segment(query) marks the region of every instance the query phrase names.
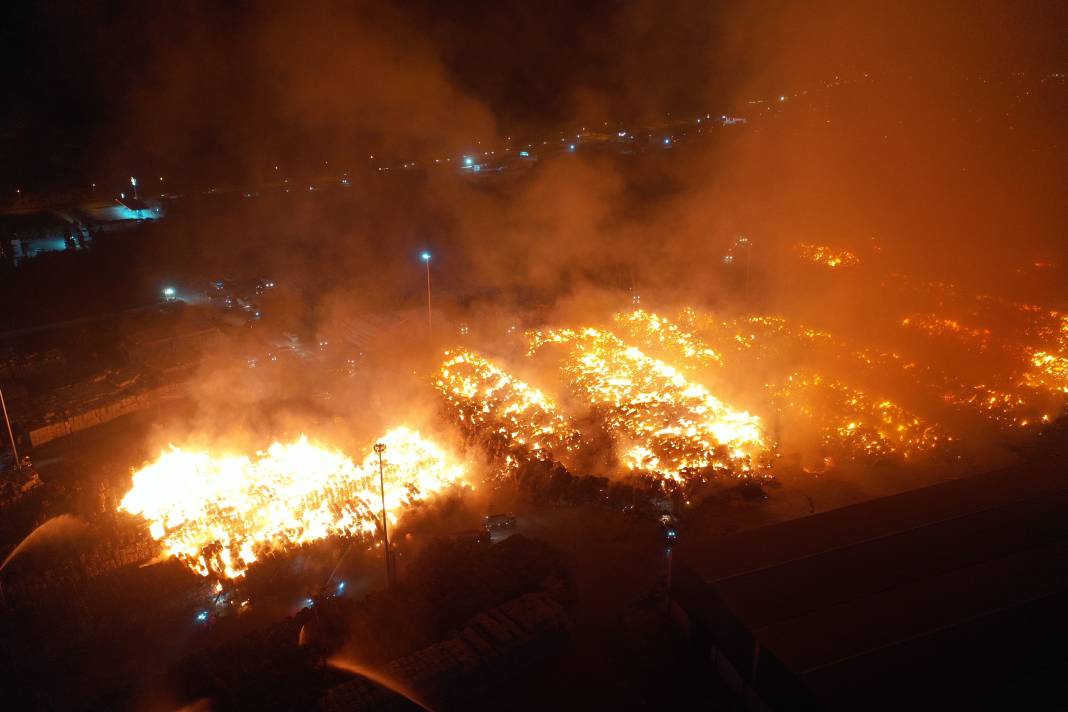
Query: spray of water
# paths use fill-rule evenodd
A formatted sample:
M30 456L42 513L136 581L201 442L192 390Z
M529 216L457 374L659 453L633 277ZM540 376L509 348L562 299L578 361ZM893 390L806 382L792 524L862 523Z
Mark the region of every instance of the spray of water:
M403 686L398 682L376 671L350 660L335 656L327 660L328 664L335 668L359 675L405 698L424 710L428 712L433 712L431 708L411 691Z
M72 515L65 514L51 518L36 528L19 543L4 560L0 567L1 572L12 559L24 551L47 542L79 536L87 526L84 521Z

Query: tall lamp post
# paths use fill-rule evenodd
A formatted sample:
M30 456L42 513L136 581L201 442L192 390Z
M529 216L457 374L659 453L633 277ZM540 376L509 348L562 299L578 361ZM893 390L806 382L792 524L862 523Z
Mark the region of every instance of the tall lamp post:
M422 252L421 257L426 266L427 295L428 317L428 329L432 331L431 291L430 266L431 254L428 252Z
M6 403L3 396L2 390L0 390L0 409L2 411L11 447L14 460L14 467L16 471L21 470L21 462L19 459L16 442L6 407Z
M392 586L393 581L392 568L388 532L388 527L385 502L384 489L384 472L382 455L386 448L385 443L376 443L373 447L374 451L378 456L379 466L381 502L382 510L381 515L385 556L387 580L387 585Z
M131 177L130 182L133 189L134 197L135 200L138 199L138 195L137 186L138 185L136 177Z

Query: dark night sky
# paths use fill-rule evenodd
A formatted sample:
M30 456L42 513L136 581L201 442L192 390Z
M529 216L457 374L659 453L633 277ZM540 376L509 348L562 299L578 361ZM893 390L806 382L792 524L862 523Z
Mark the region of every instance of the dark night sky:
M1 186L39 190L84 184L101 176L137 171L242 178L278 161L288 164L333 156L345 161L374 150L401 155L452 147L473 137L487 138L600 117L626 119L723 106L748 92L794 86L835 74L871 71L887 74L1064 71L1068 5L1057 0L1010 3L974 2L667 2L610 0L521 2L299 3L253 7L242 2L159 2L46 2L5 5L0 20L8 76L0 92Z

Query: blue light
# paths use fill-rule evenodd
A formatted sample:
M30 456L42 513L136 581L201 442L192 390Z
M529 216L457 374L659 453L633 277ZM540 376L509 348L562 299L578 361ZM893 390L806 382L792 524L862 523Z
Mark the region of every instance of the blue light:
M574 151L576 147L575 148L575 144L570 144L569 146L569 150L572 151Z
M529 151L524 150L519 152L519 156L524 157L529 157L530 154Z
M663 142L666 145L670 145L671 141L671 139L669 138L665 138L664 137Z
M425 252L421 253L421 259L424 261L430 261L431 257L430 253L428 252Z
M309 598L304 600L304 606L305 608L309 608L314 606L314 602L313 599Z
M209 614L205 611L197 612L196 619L199 622L204 622L208 620Z
M339 594L343 592L346 585L344 581L343 581L338 584L337 590Z
M473 165L473 158L468 156L465 156L463 160L465 166L469 167Z

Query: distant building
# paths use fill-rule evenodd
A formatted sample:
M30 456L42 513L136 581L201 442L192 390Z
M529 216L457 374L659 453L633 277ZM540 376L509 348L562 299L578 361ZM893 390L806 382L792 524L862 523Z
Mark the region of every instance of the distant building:
M0 258L17 266L22 261L46 252L64 251L70 249L86 249L93 238L85 225L54 212L37 212L31 213L0 216Z
M96 235L129 228L147 221L160 220L165 214L163 206L158 200L124 198L110 202L97 201L72 207L0 215L0 259L16 266L25 260L47 252L87 249Z

